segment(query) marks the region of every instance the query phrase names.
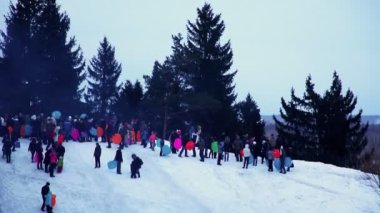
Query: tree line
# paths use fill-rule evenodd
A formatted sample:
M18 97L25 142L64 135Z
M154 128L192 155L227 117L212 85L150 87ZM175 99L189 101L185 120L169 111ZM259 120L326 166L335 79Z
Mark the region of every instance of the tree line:
M121 64L115 59L115 49L106 37L102 39L97 53L86 65L81 48L77 43L75 37L68 37L70 22L68 15L61 11L55 0L19 0L9 6L9 13L5 16L6 28L1 33L0 46L1 50L0 67L0 111L11 113L21 112L33 114L43 112L48 113L54 110L60 110L68 114L87 112L96 117L115 114L121 119L139 118L150 122L151 127L161 133L164 138L169 130L181 128L185 129L192 125L199 125L212 136L243 134L248 134L256 138L259 143L265 138L264 123L261 118L260 109L250 94L241 102L236 101L234 78L238 70L232 70L233 54L230 41L225 42L221 41L225 26L220 14L215 14L210 4L205 4L197 10L197 19L193 22L188 20L186 39L180 34L172 35L172 53L162 61L154 61L151 75L143 76L145 89L140 81L118 83L122 70ZM361 112L353 116L356 100L351 90L343 97L338 76L335 72L332 88L322 96L314 92L311 78L307 82L307 90L303 98L295 97L293 90L289 104L282 98L281 120L276 120L279 143L293 147L297 158L320 161L322 159L340 165L353 166L353 162L365 145L364 134L367 126L362 127L360 121Z

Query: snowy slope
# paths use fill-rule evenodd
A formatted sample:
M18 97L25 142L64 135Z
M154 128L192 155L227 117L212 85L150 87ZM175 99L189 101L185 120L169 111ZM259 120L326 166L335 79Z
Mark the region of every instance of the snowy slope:
M102 169L94 169L93 151L95 143L79 143L73 142L65 143L66 150L63 173L51 178L46 174L36 169L36 164L30 163L30 155L27 151L28 141L22 140L20 149L13 153L12 164L6 164L4 160L0 160L0 213L28 213L38 212L41 204L40 187L50 180L52 193L57 194L57 205L54 211L59 213L146 212L296 212L380 212L380 196L363 180L362 173L357 171L318 163L295 161L295 169L285 175L276 172L268 173L267 168L262 165L246 170L241 169L242 163L236 163L230 154L231 161L217 167L215 160L206 159L205 163L199 162L199 158L180 158L176 156L159 157L159 151L154 152L148 149L144 149L139 145L135 145L123 150L124 163L122 165L122 175L115 175L116 171L106 169L106 162L114 158L116 147L107 150L106 144L102 144ZM142 178L133 180L129 178L129 168L132 153L136 153L144 162L141 172Z

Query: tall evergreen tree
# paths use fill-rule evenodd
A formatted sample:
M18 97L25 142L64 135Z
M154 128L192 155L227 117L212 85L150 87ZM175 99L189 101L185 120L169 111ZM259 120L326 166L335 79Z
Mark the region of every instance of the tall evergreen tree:
M124 83L117 100L115 108L119 115L123 120L130 119L137 117L141 117L140 109L140 105L142 101L143 97L143 89L140 82L137 80L134 85L128 80Z
M279 136L279 141L295 148L294 157L307 160L320 161L340 166L353 167L358 167L359 163L359 156L366 145L367 141L365 134L369 125L361 125L361 109L358 114L353 114L357 101L357 99L349 89L343 97L342 92L342 86L338 74L334 72L332 87L322 96L314 92L314 85L311 81L311 76L306 80L306 91L302 99L294 95L294 90L292 90L290 102L286 103L284 99L281 100L282 108L280 112L282 120L275 118L276 126Z
M256 141L260 143L262 141L264 134L264 128L265 124L261 119L260 110L257 105L255 101L252 98L250 94L248 94L245 100L241 102L236 105L237 111L238 116L240 133L246 133L250 135L251 136L255 137Z
M20 110L24 111L28 109L30 99L28 95L30 91L28 75L27 74L30 70L31 55L30 55L33 31L33 23L41 7L41 2L38 0L19 0L14 4L10 3L9 12L5 17L6 28L5 31L1 31L1 35L0 46L2 54L1 58L2 64L0 68L0 90L4 92L0 92L0 109L6 111L11 111Z
M121 73L121 64L116 61L115 56L115 48L111 46L106 37L105 37L101 43L96 57L93 57L88 68L88 85L86 97L86 101L91 107L93 113L97 113L100 115L104 115L109 114L112 108L117 100L120 87L117 83L119 77Z
M236 117L232 105L236 98L234 91L233 79L237 71L229 72L232 65L232 52L229 41L223 45L220 40L225 28L225 26L220 14L215 15L210 5L206 3L201 9L197 9L198 16L195 23L188 22L187 28L188 34L188 39L186 47L186 55L187 59L186 70L190 87L190 93L193 97L193 101L188 103L192 106L204 106L192 112L192 119L199 123L212 133L217 134L227 130L236 122ZM205 100L211 101L216 103L211 109L209 104L205 103Z
M308 76L306 83L306 90L302 98L296 96L294 88L291 91L291 100L288 102L281 98L282 109L280 109L280 114L281 120L273 116L278 134L278 141L279 145L284 145L293 147L293 157L298 159L309 160L319 160L319 150L318 143L317 126L315 116L319 114L316 110L316 103L319 102L319 95L314 92L314 85L311 81L311 76Z
M36 61L36 66L34 71L31 76L31 85L35 88L33 98L42 100L41 105L43 110L65 109L65 111L75 111L72 104L79 104L83 90L79 87L85 78L84 67L85 65L80 47L76 47L76 41L74 37L68 38L68 33L70 26L70 20L67 14L60 12L60 7L56 4L56 0L43 0L42 9L35 21L34 45L32 49L33 61Z
M10 12L6 18L7 27L6 32L2 32L2 36L1 47L3 55L3 67L0 71L0 75L5 76L4 81L8 83L2 85L10 91L3 95L1 103L7 104L9 109L14 109L21 110L25 112L36 111L42 111L49 112L55 109L63 109L69 111L72 109L73 102L78 103L80 99L79 90L80 83L84 80L83 70L84 64L80 48L75 48L76 44L74 37L67 39L67 34L70 24L70 20L66 14L60 12L55 0L20 0L10 7Z
M357 114L353 114L356 106L357 99L351 90L346 91L345 95L342 94L342 84L338 74L334 71L332 85L329 90L325 93L323 100L324 107L324 111L322 112L325 116L324 122L320 126L323 130L323 135L321 135L321 147L323 151L323 160L328 163L332 163L336 165L358 168L359 164L359 156L367 144L367 139L365 135L368 128L368 124L364 125L361 124L361 119L362 109Z

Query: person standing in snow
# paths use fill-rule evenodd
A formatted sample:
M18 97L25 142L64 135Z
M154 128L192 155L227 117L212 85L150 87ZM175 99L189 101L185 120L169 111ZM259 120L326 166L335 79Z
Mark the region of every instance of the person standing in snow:
M205 146L205 142L204 138L199 135L198 138L199 136L198 144L200 159L201 162L204 162L204 159L205 155L204 157Z
M222 141L218 141L218 154L217 165L221 165L221 161L223 157L224 142Z
M285 174L286 174L285 166L285 162L286 154L285 150L282 145L280 148L280 173Z
M7 137L4 137L3 142L4 143L3 148L3 153L4 153L6 157L6 161L7 163L11 163L11 158L12 148L12 144L11 140Z
M40 169L43 170L42 164L43 160L43 150L42 143L40 140L36 146L37 158L37 169L40 170Z
M236 137L232 145L232 149L233 148L236 159L237 162L242 161L243 161L242 156L240 154L240 150L242 149L243 145L243 143L239 136L240 135L236 135Z
M261 152L261 164L263 164L265 159L266 159L267 155L267 153L269 149L268 150L269 143L265 142L267 141L265 140L262 141Z
M45 211L46 199L47 196L50 190L49 185L50 187L50 183L48 182L41 188L41 192L43 203L41 207L41 211Z
M246 144L244 149L243 150L244 155L243 170L244 168L248 169L249 160L251 153L250 149L249 148L249 144Z
M50 172L48 170L50 162L50 157L51 149L48 149L45 153L45 157L43 163L44 161L45 169L45 173L46 173Z
M120 146L116 152L115 159L114 159L117 163L117 174L121 174L121 163L123 162L122 151L121 153L121 148Z
M51 150L51 151L49 155L50 155L50 165L49 169L50 173L50 177L55 177L54 175L54 171L56 167L57 163L57 159L58 161L56 153L52 147Z
M65 152L65 148L62 144L58 144L57 148L56 149L57 158L59 159L60 157L64 157Z
M32 152L31 153L31 161L33 164L34 160L34 158L33 160L37 146L36 139L34 138L32 138L28 148L28 151Z
M150 136L149 137L150 149L151 147L152 151L154 151L155 141L157 138L156 137L156 133L153 131L152 131Z
M255 143L257 142L253 140L252 146L252 150L250 151L252 151L253 159L253 166L257 166L258 156L260 153L259 147L257 143Z
M137 156L135 155L137 154L132 154L132 158L133 160L130 166L131 168L131 178L133 179L138 177L139 178L140 178L140 174L139 170L143 164L143 161Z
M228 135L224 137L224 145L223 149L224 153L224 160L225 162L227 161L228 163L229 159L229 154L231 143L230 137Z
M95 163L95 168L100 168L100 160L101 152L101 148L99 144L100 143L96 143L96 147L94 151Z
M269 172L273 172L273 164L274 156L272 148L270 148L267 153L268 166L268 170Z

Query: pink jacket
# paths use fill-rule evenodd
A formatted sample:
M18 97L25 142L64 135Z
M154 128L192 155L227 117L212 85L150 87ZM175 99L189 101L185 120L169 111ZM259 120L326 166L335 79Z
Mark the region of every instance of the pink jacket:
M53 164L57 163L57 155L53 152L51 152L50 155L50 163Z
M155 134L151 134L149 138L150 143L151 142L155 142L156 138L156 135Z

